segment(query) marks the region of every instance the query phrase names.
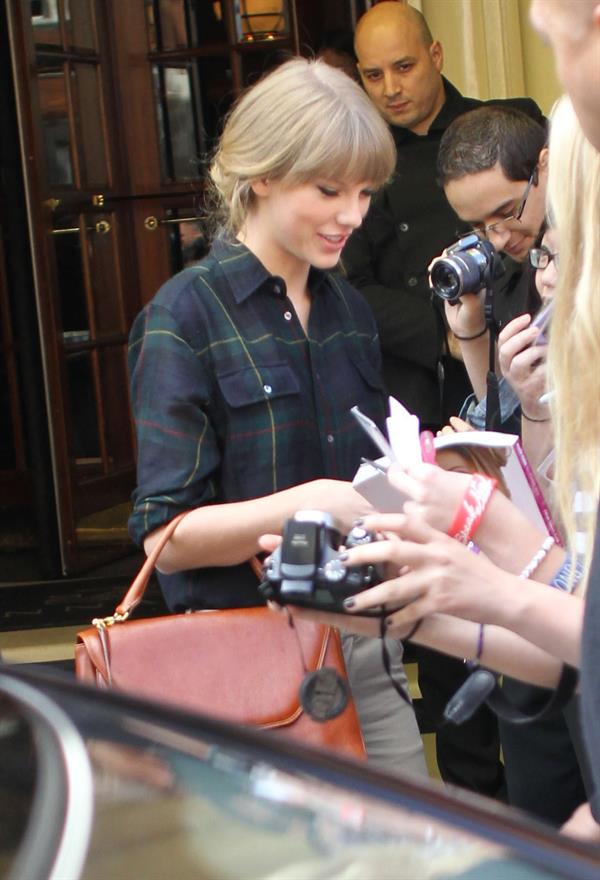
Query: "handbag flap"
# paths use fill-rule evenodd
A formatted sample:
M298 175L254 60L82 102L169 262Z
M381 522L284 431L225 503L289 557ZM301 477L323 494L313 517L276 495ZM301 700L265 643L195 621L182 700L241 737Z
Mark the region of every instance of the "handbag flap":
M93 627L78 634L78 648L84 647L95 668L95 683L132 692L141 697L171 703L190 710L218 716L226 720L263 727L273 727L291 723L300 715L299 688L306 673L317 669L322 665L330 632L328 628L303 620L294 620L295 631L290 626L286 615L274 613L264 608L248 608L198 612L130 621L105 628L105 642L110 661L110 677L107 668L99 631Z

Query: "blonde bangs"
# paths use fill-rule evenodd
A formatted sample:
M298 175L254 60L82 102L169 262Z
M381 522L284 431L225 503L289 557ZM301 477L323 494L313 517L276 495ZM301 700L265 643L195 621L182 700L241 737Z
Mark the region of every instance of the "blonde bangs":
M352 112L352 108L335 106L330 109L326 124L322 121L311 130L305 132L305 140L283 176L291 182L303 183L315 178L337 180L341 179L355 183L367 181L377 188L381 187L390 177L395 167L396 153L394 144L386 124L379 116L375 116L376 127L369 124L362 115Z

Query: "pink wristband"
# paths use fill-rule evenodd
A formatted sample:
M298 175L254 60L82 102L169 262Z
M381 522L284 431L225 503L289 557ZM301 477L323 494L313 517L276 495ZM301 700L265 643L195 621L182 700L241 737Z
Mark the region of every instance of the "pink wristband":
M464 544L468 544L478 529L489 501L498 483L495 479L479 474L473 474L463 498L456 512L453 520L448 530L448 535L458 540Z

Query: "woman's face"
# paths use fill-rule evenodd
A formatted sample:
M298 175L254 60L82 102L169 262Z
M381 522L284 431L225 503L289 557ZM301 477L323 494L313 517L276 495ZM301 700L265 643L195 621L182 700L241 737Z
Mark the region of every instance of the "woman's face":
M557 259L555 256L544 269L536 269L535 282L537 290L544 301L553 298L558 278ZM546 249L549 254L558 254L558 234L556 229L548 229L544 235L542 241L542 247Z
M253 186L255 197L254 207L247 220L244 238L250 249L254 249L272 271L275 265L283 275L286 267L311 265L323 269L333 268L338 262L343 248L353 230L360 226L370 204L373 188L371 182L354 183L320 179L313 182L291 185L284 181L270 180L258 181Z
M436 451L436 464L445 470L463 473L473 473L474 469L473 464L466 459L461 453L451 448L447 448Z

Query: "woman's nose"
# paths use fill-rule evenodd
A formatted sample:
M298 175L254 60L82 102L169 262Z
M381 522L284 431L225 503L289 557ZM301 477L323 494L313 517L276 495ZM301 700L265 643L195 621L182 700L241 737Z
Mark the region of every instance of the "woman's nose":
M360 227L368 206L368 202L363 206L362 201L359 197L350 199L344 204L338 215L338 220L340 224L354 228Z

